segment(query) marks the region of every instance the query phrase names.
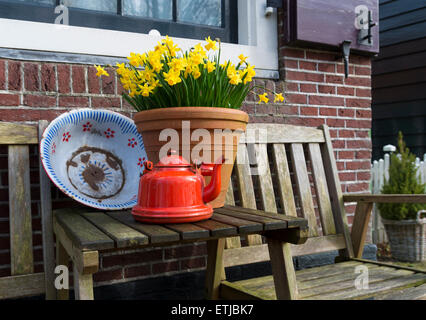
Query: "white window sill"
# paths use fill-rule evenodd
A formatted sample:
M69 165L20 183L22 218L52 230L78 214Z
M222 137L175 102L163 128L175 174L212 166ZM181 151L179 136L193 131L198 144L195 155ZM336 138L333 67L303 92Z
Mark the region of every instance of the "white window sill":
M153 48L161 38L145 34L90 28L44 23L7 19L0 19L0 30L5 30L0 38L0 48L37 51L45 52L87 55L107 57L111 59L128 57L130 52L144 52ZM249 45L222 43L222 60L229 59L235 63L239 61L238 57L241 53L249 57L248 61L256 66L257 77L278 78L278 57L276 27L276 13L274 17L269 17L267 23L271 30L275 20L275 33L269 34L271 38L262 40L265 28L257 28L257 45ZM181 38L173 38L178 46L185 51L201 41ZM263 1L256 0L258 10L259 6ZM249 38L248 43L253 43Z

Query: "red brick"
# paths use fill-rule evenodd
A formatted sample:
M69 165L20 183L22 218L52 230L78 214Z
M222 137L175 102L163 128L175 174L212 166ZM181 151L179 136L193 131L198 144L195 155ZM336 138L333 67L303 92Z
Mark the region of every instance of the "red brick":
M165 259L172 259L185 257L198 256L204 255L207 253L206 246L204 245L190 245L188 246L184 246L176 247L165 249L164 256Z
M283 67L286 68L293 68L297 69L299 68L298 64L298 60L296 60L284 59L283 63Z
M342 117L349 117L353 118L354 116L354 110L352 109L340 108L338 111L339 116Z
M85 68L82 66L73 66L72 69L72 84L73 92L76 93L82 93L86 92L85 75Z
M241 110L249 114L254 114L255 112L255 105L249 104L244 104L241 106ZM125 100L123 98L123 107L124 109L124 104ZM131 106L129 107L133 109L133 107Z
M324 72L335 73L335 64L333 63L318 63L318 70Z
M357 131L356 133L356 137L361 138L368 138L370 137L369 132L370 131Z
M179 267L179 263L176 261L172 261L168 262L164 262L155 264L152 265L152 273L155 274L159 274L167 272L178 271Z
M46 91L50 92L52 91L56 91L56 81L55 66L50 64L43 64L41 68L41 85L42 91Z
M323 74L311 73L296 71L287 71L286 74L286 80L295 80L304 81L319 82L323 82L324 80L324 76Z
M358 181L369 181L371 179L371 175L370 171L364 171L362 172L358 172L356 173L356 177Z
M311 95L310 97L309 95L309 104L318 105L340 106L343 106L344 104L344 99L339 97L321 96L315 96Z
M356 95L360 97L371 97L371 89L369 88L370 89L365 89L357 88L356 91Z
M144 265L142 266L138 266L126 268L124 271L124 277L126 278L139 277L144 276L151 275L151 269L150 265Z
M369 169L371 168L371 164L369 160L365 161L352 161L346 162L346 169L349 170L356 170L365 169L363 170Z
M59 65L57 66L58 80L58 89L59 93L70 93L70 65Z
M59 99L59 106L64 107L88 107L89 105L89 99L86 97L63 96L62 96L60 96Z
M371 110L367 109L363 109L363 110L358 109L356 112L356 117L359 118L370 118L372 117L372 113Z
M356 154L356 159L371 159L371 151L363 150L357 150L355 156Z
M0 94L0 106L18 106L20 102L19 95L13 94Z
M331 127L344 127L345 122L344 121L343 119L333 118L329 118L326 120L326 124Z
M328 61L335 62L336 56L337 55L333 53L319 52L315 52L307 51L306 53L306 57L307 59L318 60L323 60Z
M336 90L336 87L332 86L322 85L318 85L318 91L319 93L330 94L335 94Z
M370 148L371 146L371 141L367 139L362 139L364 140L348 140L347 143L347 148L353 149Z
M355 155L355 151L339 151L338 154L338 158L341 159L354 159Z
M24 82L25 86L25 90L30 91L38 91L40 90L39 71L39 65L34 63L25 63L24 66L24 77L25 81Z
M305 54L304 50L288 48L282 48L281 51L281 56L288 57L300 58L304 58Z
M91 100L91 104L92 108L120 108L121 106L121 102L120 98L98 97L92 97Z
M22 80L21 69L22 71L21 62L9 61L8 66L8 89L11 90L21 90L22 88Z
M348 95L353 96L355 93L355 89L350 87L337 87L337 94L340 95Z
M5 90L6 88L6 65L5 61L1 61L0 59L0 90Z
M289 106L283 105L285 106L277 106L276 110L276 114L283 115L297 115L298 113L298 107L296 106Z
M299 83L287 83L285 84L286 88L286 91L299 91L298 84Z
M340 181L355 181L356 179L356 174L353 172L344 172L342 173L343 172L339 173L339 177Z
M336 67L336 73L345 75L345 71L344 64L338 64ZM355 70L354 66L350 65L349 68L349 74L348 74L349 76L354 75L355 71Z
M350 192L358 192L365 191L369 190L369 184L367 183L358 183L354 184L349 184L347 187L347 191Z
M300 110L300 114L303 115L314 116L318 116L318 107L301 107Z
M317 64L314 62L303 61L299 61L299 68L301 69L312 70L316 71L317 69Z
M102 86L102 93L105 94L114 94L115 88L115 70L111 68L107 68L105 69L109 74L109 76L102 76L101 80Z
M355 86L359 86L370 87L371 85L371 79L366 77L365 78L357 77L347 77L344 82L346 85ZM343 80L343 77L342 78Z
M317 93L317 85L315 84L306 84L302 83L301 85L300 83L300 91L302 92L313 93Z
M351 54L349 58L349 63L352 64L359 64L369 66L371 65L371 58L367 56L355 55Z
M343 84L344 79L343 76L333 75L328 75L327 73L325 81L326 83L330 83Z
M300 104L307 104L307 95L299 94L288 94L286 100L287 103Z
M371 75L371 68L367 67L360 67L356 66L355 69L355 74L358 75Z
M333 140L332 143L334 149L344 149L345 147L345 141L341 140ZM336 151L335 151L336 153L338 152Z
M345 169L345 162L341 161L336 161L336 165L338 170L340 171Z
M275 114L276 108L276 106L269 104L260 104L255 106L255 113L258 114Z
M89 67L88 70L88 92L91 93L100 93L100 80L98 76L96 76L96 74L97 72L95 67ZM121 94L121 92L118 92L118 94Z
M24 95L24 100L23 104L27 106L36 107L55 107L56 105L56 97L52 96L40 95Z
M144 262L156 261L161 260L163 256L162 249L154 249L154 250L138 252L126 254L118 255L104 256L102 259L102 268L106 268L119 265L122 266Z
M361 99L351 98L347 98L346 101L346 105L347 107L360 108L370 108L371 104L371 100L369 99Z
M320 115L327 116L336 116L337 114L337 110L334 108L327 108L321 107L320 109L319 107Z
M193 269L198 268L202 268L206 266L206 259L203 257L200 257L196 258L192 258L181 260L181 270Z
M342 138L353 138L355 135L355 131L353 130L339 130L339 137Z
M293 118L286 118L285 123L289 124L300 125L308 126L313 127L317 127L325 123L325 120L322 118L316 118L318 117L310 118L309 117L303 118L295 118L291 117Z
M110 270L106 270L104 271L102 270L93 274L93 278L94 282L105 282L114 280L118 280L123 279L123 273L121 267L120 269Z

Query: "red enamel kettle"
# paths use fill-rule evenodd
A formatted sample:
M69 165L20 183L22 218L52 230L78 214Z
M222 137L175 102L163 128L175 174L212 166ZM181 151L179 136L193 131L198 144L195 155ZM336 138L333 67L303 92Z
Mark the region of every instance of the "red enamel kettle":
M213 212L212 207L206 203L212 201L219 195L221 186L221 167L225 160L224 158L214 164L210 164L192 165L183 158L172 151L155 166L149 161L145 161L145 169L140 179L138 198L138 203L132 210L132 214L135 219L141 222L148 223L185 223L198 221L210 218ZM211 182L205 187L203 176L211 176Z

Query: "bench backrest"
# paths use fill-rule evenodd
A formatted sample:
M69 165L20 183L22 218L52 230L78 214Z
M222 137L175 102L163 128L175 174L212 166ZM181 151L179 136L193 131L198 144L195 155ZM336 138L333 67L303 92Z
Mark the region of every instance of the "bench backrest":
M305 244L292 246L293 256L316 253L334 250L339 250L340 255L347 257L353 257L353 249L344 208L343 197L328 127L324 126L316 128L278 124L248 124L246 135L241 138L236 161L226 201L227 205L236 205L249 208L281 213L292 216L302 216L308 220L309 228L309 239ZM269 260L269 254L266 246L259 235L248 235L246 241L247 246L242 247L239 238L229 238L226 242L226 249L224 254L225 266L230 266Z
M46 293L46 298L54 298L55 292L50 284L46 292L46 283L53 283L54 254L51 206L50 182L43 169L40 167L40 188L42 235L44 268L45 272L39 273L34 273L32 218L31 207L30 182L30 160L29 145L38 145L42 132L47 125L47 121L40 121L39 125L29 125L13 123L0 122L0 145L7 145L8 153L8 176L10 243L11 276L0 278L0 299L18 297Z

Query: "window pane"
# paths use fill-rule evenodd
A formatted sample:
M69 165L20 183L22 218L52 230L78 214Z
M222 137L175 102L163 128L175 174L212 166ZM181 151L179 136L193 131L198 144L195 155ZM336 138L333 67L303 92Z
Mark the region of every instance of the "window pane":
M123 0L123 15L144 17L167 20L172 20L172 0L148 0L144 1L136 0Z
M216 26L222 26L222 15L221 0L178 0L178 6L177 11L178 17L178 21L186 22L205 25Z
M36 4L40 4L55 5L56 3L56 1L54 0L11 0L14 2L19 2L23 3L23 2Z
M112 13L117 13L117 0L89 0L91 1L85 0L61 0L61 3L65 5L65 6L84 9L89 10L94 10Z

